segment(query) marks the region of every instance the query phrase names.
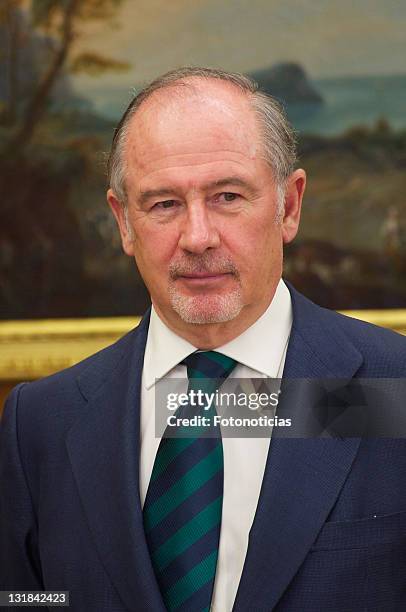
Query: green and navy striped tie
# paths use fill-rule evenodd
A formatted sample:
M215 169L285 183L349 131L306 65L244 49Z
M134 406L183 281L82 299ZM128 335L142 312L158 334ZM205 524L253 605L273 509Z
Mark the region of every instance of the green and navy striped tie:
M164 432L156 456L143 510L145 532L152 562L165 605L170 612L201 612L210 610L216 569L221 523L224 473L223 450L220 427L212 427L208 436L206 427L189 428L189 437L166 437L168 427ZM192 390L213 393L218 389L236 365L235 361L217 351L194 352L182 362L187 368L189 382L188 391ZM199 407L200 413L212 417L216 414L215 407L207 411ZM181 415L178 407L176 416ZM182 417L187 412L183 408Z

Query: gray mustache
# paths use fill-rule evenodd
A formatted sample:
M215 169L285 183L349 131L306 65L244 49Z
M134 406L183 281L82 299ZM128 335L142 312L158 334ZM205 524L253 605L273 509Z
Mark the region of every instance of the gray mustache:
M170 278L174 280L177 278L186 274L217 274L230 273L238 277L239 275L238 271L234 263L228 259L220 259L218 258L214 261L208 262L206 258L204 259L201 258L193 260L178 262L173 262L169 267Z

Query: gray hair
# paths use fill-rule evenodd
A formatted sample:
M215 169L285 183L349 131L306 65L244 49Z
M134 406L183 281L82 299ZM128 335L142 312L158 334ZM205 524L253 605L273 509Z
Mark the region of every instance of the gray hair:
M108 183L122 205L126 206L127 202L126 182L127 170L124 155L131 120L143 102L155 92L172 86L187 85L190 78L211 79L216 79L233 84L246 94L251 96L253 109L256 114L262 129L264 158L269 164L273 170L278 190L279 202L279 214L283 206L284 190L285 181L292 172L296 161L296 141L294 131L287 119L284 111L280 104L271 96L258 90L258 84L252 79L242 74L229 72L218 69L195 67L184 67L170 71L154 80L137 94L130 103L115 131L108 161Z

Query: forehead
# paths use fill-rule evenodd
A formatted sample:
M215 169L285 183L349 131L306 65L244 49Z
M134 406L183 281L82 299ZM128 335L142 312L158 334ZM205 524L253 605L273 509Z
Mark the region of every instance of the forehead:
M221 161L228 157L240 163L257 159L261 147L259 125L248 95L232 84L210 80L198 81L184 85L172 86L156 92L142 104L130 122L125 151L127 167L131 174L143 175L147 172L178 164L182 166Z

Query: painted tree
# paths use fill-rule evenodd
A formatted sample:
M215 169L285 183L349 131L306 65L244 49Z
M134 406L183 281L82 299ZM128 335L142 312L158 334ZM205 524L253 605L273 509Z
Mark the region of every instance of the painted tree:
M5 0L0 5L0 27L1 25L4 40L0 59L4 68L5 81L4 86L6 94L1 111L1 123L9 125L15 123L19 91L18 67L20 59L19 54L20 49L23 44L23 34L21 30L21 20L20 18L21 0Z
M128 69L128 64L102 55L91 50L77 51L77 43L85 37L87 25L91 22L100 21L110 25L114 24L114 19L123 0L32 0L24 3L19 0L3 0L5 3L0 10L0 21L7 32L8 48L7 56L8 78L8 97L4 114L14 127L7 149L10 153L21 152L31 140L39 123L43 120L49 106L49 100L55 84L64 71L73 72L85 71L91 74L100 74L106 71L119 71ZM21 48L24 43L21 25L23 11L26 11L30 26L34 32L50 41L48 56L39 76L32 88L29 98L17 119L16 109L18 105L20 62Z

